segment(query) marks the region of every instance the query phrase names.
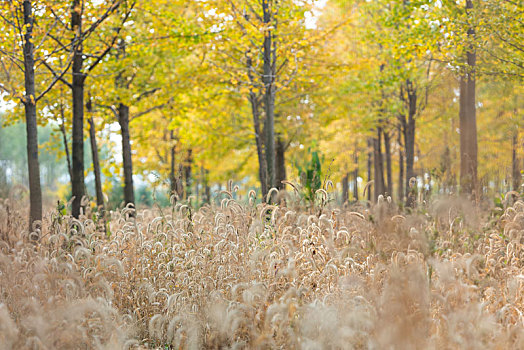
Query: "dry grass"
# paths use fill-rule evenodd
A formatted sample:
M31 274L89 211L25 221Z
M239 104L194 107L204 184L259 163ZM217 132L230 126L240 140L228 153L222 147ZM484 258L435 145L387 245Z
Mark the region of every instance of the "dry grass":
M11 209L8 201L0 202L0 342L2 349L42 349L199 348L374 349L524 349L524 202L518 201L499 210L481 211L457 200L441 200L415 214L405 216L392 204L383 199L373 209L328 207L311 213L297 207L257 205L235 201L227 194L220 207L205 207L195 212L183 204L164 209L135 211L129 208L111 214L111 238L106 238L93 221L85 218L79 222L52 212L44 219L38 244L20 229L25 219Z

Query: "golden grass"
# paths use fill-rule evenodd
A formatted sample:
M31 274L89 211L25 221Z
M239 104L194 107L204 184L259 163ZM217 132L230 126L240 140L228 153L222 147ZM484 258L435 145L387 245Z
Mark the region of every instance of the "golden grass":
M435 202L417 214L405 215L383 197L373 209L329 207L309 212L297 206L272 206L234 201L227 192L220 206L204 207L197 211L179 203L172 208L134 211L131 207L111 214L109 239L86 217L79 221L50 212L43 222L39 242L35 244L21 228L25 219L11 209L8 200L0 203L0 348L5 349L83 349L157 348L210 349L241 348L332 349L524 349L524 201L518 201L498 211L478 210L459 200L446 199Z

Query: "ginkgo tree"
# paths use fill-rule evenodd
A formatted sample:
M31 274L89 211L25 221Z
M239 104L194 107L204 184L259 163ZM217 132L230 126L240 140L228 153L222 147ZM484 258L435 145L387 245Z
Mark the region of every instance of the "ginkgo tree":
M222 81L228 82L227 92L234 98L244 99L248 102L252 121L252 126L258 161L258 173L263 196L272 187L277 187L277 169L276 154L278 120L287 113L281 109L280 102L289 98L284 96L294 81L305 75L305 58L310 50L318 33L306 28L306 13L312 9L314 1L301 2L265 0L263 1L209 1L203 2L202 18L211 30L217 33L207 44L208 49L206 55L210 68L221 71L223 75Z
M30 211L29 216L30 228L34 222L42 219L42 193L40 181L40 172L38 156L37 104L55 85L64 75L72 64L72 56L65 51L61 54L68 57L63 59L63 64L55 66L55 75L38 75L34 72L44 65L49 66L61 49L53 40L50 30L59 24L57 19L47 18L48 11L54 4L49 1L11 0L0 3L0 43L1 76L0 88L6 95L6 99L12 99L23 104L25 112L28 168L30 193Z

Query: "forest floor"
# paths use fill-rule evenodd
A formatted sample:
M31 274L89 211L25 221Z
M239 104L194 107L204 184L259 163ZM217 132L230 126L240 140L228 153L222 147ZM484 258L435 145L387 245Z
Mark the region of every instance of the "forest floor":
M286 205L272 206L247 200L234 200L226 193L221 205L207 206L194 210L186 205L135 211L129 208L110 213L109 231L89 213L78 221L57 212L47 213L40 230L31 235L23 230L26 219L8 200L0 200L0 342L2 349L42 349L199 348L375 349L524 349L524 202L509 195L495 207L480 209L465 201L455 198L441 198L407 213L382 198L376 206L306 208L291 201Z

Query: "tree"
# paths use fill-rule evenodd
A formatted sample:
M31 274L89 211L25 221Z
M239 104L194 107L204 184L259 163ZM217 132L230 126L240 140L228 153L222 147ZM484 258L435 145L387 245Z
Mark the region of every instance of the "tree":
M74 217L80 217L82 200L85 194L84 171L84 107L85 83L87 78L92 72L104 59L113 47L120 32L129 15L129 11L119 19L115 20L111 29L102 26L116 11L121 5L127 3L126 0L108 0L101 3L97 1L91 1L71 0L69 27L67 24L67 12L62 9L58 12L49 5L50 16L60 25L56 26L63 32L65 30L71 32L72 38L69 44L64 43L62 34L58 34L51 30L50 36L58 45L60 52L71 52L72 56L71 72L72 80L68 81L58 74L53 66L44 61L44 65L49 71L54 76L70 89L72 93L72 123L71 180L73 200L72 207L72 213ZM84 18L89 16L91 23L84 28Z
M477 140L476 105L476 56L475 49L473 44L467 44L466 51L466 61L464 70L460 76L460 108L459 112L460 124L460 147L461 161L460 178L461 190L465 193L478 195L477 168L477 155L478 151ZM470 0L466 0L465 9L467 17L471 16L471 12L474 3ZM469 23L467 33L468 41L471 41L475 33L472 23Z
M93 166L93 171L95 179L95 183L96 201L97 205L103 217L104 214L104 199L102 189L102 184L101 169L100 165L98 149L96 137L96 126L93 117L93 109L91 97L89 97L86 107L88 114L89 131L91 147L92 158Z
M208 60L212 67L220 69L226 77L229 86L225 87L231 97L243 99L249 103L254 137L258 161L258 170L262 193L264 197L269 189L277 186L277 157L276 149L278 126L277 116L286 116L280 106L280 95L286 100L286 91L290 91L290 85L304 74L305 58L317 37L305 27L305 13L313 6L313 1L307 1L300 4L289 1L262 0L264 1L247 1L243 3L214 1L206 3L203 9L210 31L214 30L218 33L209 44Z
M32 229L33 223L42 219L42 193L40 181L40 170L38 154L37 107L37 102L49 92L70 66L70 61L53 79L44 79L40 84L41 92L37 96L36 89L35 62L46 62L50 55L44 53L42 57L35 58L35 51L42 48L35 48L35 20L33 12L33 3L29 0L22 1L8 1L2 3L2 27L6 44L12 41L13 45L2 45L1 49L2 57L3 79L4 83L0 83L0 88L21 102L24 106L25 112L28 165L30 196L30 208L29 219L30 229ZM21 93L21 87L17 86L16 79L10 72L13 67L18 67L24 76L24 94ZM44 27L38 29L38 41L42 43L49 39L46 25L55 25L44 22Z

